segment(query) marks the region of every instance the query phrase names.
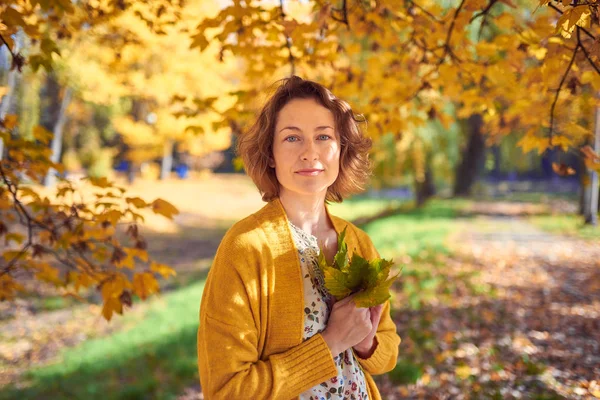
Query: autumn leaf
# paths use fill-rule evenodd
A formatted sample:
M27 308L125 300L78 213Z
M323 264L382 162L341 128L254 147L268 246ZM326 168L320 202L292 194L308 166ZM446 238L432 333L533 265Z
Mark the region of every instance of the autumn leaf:
M102 314L107 321L110 321L114 312L122 315L123 309L121 301L119 297L111 297L107 299L106 298L103 305Z
M333 265L328 265L321 249L318 259L318 265L323 275L326 289L338 301L353 293L357 293L354 300L358 307L371 307L382 304L390 298L390 287L399 275L389 277L393 261L377 258L369 261L355 253L348 261L348 248L345 239L346 228L338 236L338 251L335 255Z
M155 213L160 214L170 219L175 215L179 214L178 209L168 202L159 198L155 200L152 204L152 208Z
M94 186L101 188L109 188L113 186L111 182L105 177L96 178L94 177L86 177L88 178L84 178L84 180L89 180L90 183Z
M455 371L456 375L461 379L467 379L471 374L471 368L467 365L463 365L458 367L457 367Z
M33 134L36 139L45 144L47 144L51 141L53 137L53 133L47 130L41 126L40 125L36 125L33 129Z
M587 28L590 24L590 20L591 10L589 6L585 5L582 5L569 9L562 14L557 24L556 32L561 34L564 38L570 38L572 33L576 26Z
M24 291L24 287L15 281L13 277L7 274L0 275L0 301L12 299L15 297L15 291Z
M16 126L18 118L17 115L13 114L9 114L4 117L4 120L1 121L3 126L7 129L11 130Z
M177 275L175 270L174 270L170 267L164 264L161 264L156 262L152 262L150 268L150 270L159 274L165 278L167 278L172 275L173 276Z
M144 208L148 206L148 204L142 199L138 197L127 197L126 200L127 203L132 205L136 207L137 208Z
M559 175L564 176L574 175L576 171L574 169L563 163L552 163L552 168L555 173Z
M144 300L150 295L159 291L159 287L158 283L156 279L152 274L148 272L140 273L134 275L133 284L133 289L134 293Z
M323 271L325 285L328 292L338 300L338 301L346 297L352 293L352 289L348 287L348 283L347 274L335 268L331 267L326 267Z

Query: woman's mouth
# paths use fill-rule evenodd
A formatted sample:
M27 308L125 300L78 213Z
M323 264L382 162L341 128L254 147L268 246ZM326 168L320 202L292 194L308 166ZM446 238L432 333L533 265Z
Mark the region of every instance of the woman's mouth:
M324 171L321 169L304 169L296 171L296 173L305 176L315 176Z

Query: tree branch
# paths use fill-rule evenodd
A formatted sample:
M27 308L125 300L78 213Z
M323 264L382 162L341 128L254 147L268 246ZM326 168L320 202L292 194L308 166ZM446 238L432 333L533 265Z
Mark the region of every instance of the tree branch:
M484 9L479 13L472 16L469 22L469 24L473 22L476 19L482 16L485 18L491 9L497 2L499 0L491 0L489 4L487 5L485 9Z
M16 55L12 50L7 42L4 37L0 34L0 39L7 48L11 55L14 60L16 57Z
M583 44L580 35L581 29L578 25L577 28L577 39L578 45L582 50L586 58L590 64L599 75L600 75L600 68L594 63L589 54L587 50Z
M342 0L342 8L340 9L332 8L332 11L341 12L342 12L342 19L337 18L333 13L331 15L332 19L333 19L344 24L348 27L349 27L348 15L347 6L347 0Z
M550 146L552 146L553 129L554 119L554 113L555 109L561 89L565 81L567 76L571 69L575 59L577 52L579 48L579 43L575 48L572 56L568 66L561 80L554 99L553 103L551 107L550 124L550 132L549 136Z
M444 46L444 52L442 56L438 62L438 66L442 64L449 53L452 58L459 59L453 53L450 47L450 41L453 31L457 17L465 3L465 0L461 0L460 4L457 8L453 16L447 35Z
M291 67L291 73L290 77L295 75L295 59L292 52L292 41L288 34L287 34L284 29L284 34L286 41L286 46L288 50L289 55L288 59L290 63ZM280 0L280 15L283 21L285 19L286 15L284 9L284 0Z
M578 27L591 38L595 40L596 38L595 36L586 29L582 27ZM562 15L564 12L554 5L550 3L548 3L548 6L556 11Z
M443 21L440 20L435 16L421 6L416 3L413 1L409 1L410 5L411 4L420 10L425 14L431 18L434 22L441 24L443 24Z

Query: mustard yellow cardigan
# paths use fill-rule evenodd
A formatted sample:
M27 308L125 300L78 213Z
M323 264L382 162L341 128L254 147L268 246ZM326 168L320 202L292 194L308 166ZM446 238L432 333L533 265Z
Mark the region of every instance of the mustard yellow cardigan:
M300 263L287 222L287 217L279 199L275 199L253 214L235 224L225 235L218 249L207 279L201 301L198 335L198 364L202 389L207 399L295 399L304 391L337 375L333 357L320 333L302 342L304 298ZM390 315L389 301L385 306L376 336L378 346L369 358L363 359L355 355L365 374L370 399L377 400L381 397L371 375L382 374L392 370L396 364L400 339ZM326 210L338 234L348 225L346 239L350 252L354 251L368 259L379 256L367 234L349 222L329 214Z

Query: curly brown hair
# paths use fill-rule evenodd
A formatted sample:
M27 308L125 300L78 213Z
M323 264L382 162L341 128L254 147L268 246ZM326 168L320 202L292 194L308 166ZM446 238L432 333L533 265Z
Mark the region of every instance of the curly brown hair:
M313 99L333 113L335 124L335 129L340 138L340 163L339 174L335 182L327 189L326 202L342 202L344 198L363 191L371 173L371 167L368 154L372 144L371 139L364 136L360 128L360 124L366 122L363 116L354 114L348 103L336 97L325 87L315 82L303 79L297 76L293 76L279 81L279 86L263 107L257 119L248 132L240 136L237 143L237 154L242 158L246 172L252 179L258 188L264 201L270 201L279 195L280 186L276 176L275 169L268 165L273 156L273 141L278 115L281 109L293 99Z

